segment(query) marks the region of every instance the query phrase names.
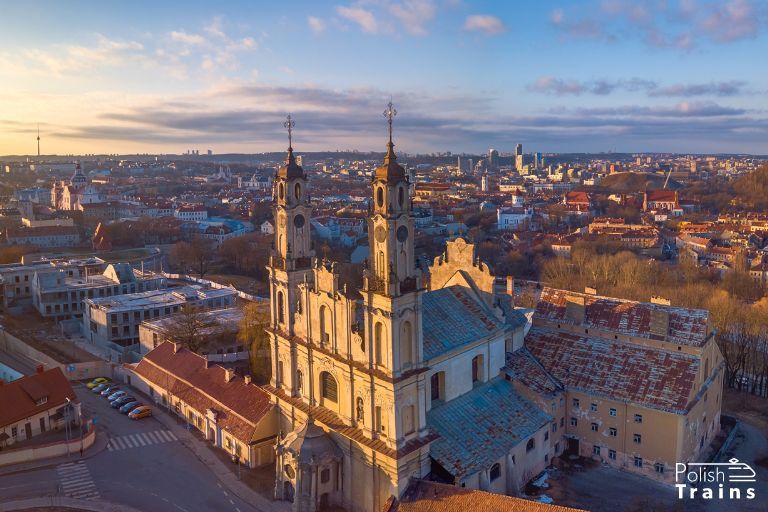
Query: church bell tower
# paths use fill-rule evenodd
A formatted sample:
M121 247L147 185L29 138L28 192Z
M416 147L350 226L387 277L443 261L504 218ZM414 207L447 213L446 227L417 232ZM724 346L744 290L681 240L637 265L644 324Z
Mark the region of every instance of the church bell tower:
M292 149L292 129L296 125L289 114L284 125L288 132L289 143L288 152L284 163L277 171L273 185L273 191L275 232L272 252L268 269L270 277L271 301L271 325L273 333L279 331L288 335L294 335L293 317L298 303L298 285L311 277L311 264L314 253L311 248L310 227L311 210L307 176L297 163ZM276 353L273 360L272 385L279 387L283 380L283 371L276 362Z

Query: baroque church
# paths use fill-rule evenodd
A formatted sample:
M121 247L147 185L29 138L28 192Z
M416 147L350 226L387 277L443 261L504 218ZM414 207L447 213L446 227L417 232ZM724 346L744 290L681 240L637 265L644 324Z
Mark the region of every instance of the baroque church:
M310 239L310 184L291 147L274 180L275 243L268 268L270 282L272 379L265 389L278 414L275 498L291 502L294 511L312 511L337 506L353 511L379 511L404 496L409 485L425 479L512 496L565 450L662 480L669 477L676 461L694 461L718 431L723 368L706 312L544 289L534 312L515 309L513 278L496 278L476 256L474 246L460 238L448 242L444 253L428 268L421 268L414 251L415 226L407 175L394 150L390 104L390 133L383 164L372 175L368 227L370 253L360 291L340 287L336 264L315 257ZM624 439L643 434L646 444L625 445ZM668 433L655 439L660 427Z

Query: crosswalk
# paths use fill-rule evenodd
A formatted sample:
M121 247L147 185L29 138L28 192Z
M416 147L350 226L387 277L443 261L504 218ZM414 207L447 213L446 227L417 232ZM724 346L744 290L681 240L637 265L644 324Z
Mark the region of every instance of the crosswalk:
M107 447L108 451L115 451L163 443L168 442L172 442L178 440L176 436L169 430L158 430L150 432L140 433L110 438Z
M90 473L84 461L62 464L57 467L57 471L61 485L62 490L64 495L71 498L89 500L98 500L100 496Z

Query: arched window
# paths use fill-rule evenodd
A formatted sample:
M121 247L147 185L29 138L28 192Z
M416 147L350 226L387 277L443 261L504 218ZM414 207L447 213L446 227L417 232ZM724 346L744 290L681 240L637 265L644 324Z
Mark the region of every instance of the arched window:
M358 397L356 400L356 421L361 424L364 424L364 403L362 398Z
M338 402L338 391L337 382L331 374L327 372L322 372L320 376L321 390L321 394L322 398L330 401L336 403Z
M284 297L282 291L277 291L277 311L278 323L284 323Z
M320 320L320 338L321 344L326 344L330 342L330 315L328 307L322 305L319 312Z
M296 182L294 191L295 193L295 198L297 201L300 200L301 196L301 186L298 182L297 184Z
M445 398L444 390L445 382L445 372L440 371L432 375L430 379L430 394L432 402L446 399Z
M376 322L374 329L374 345L375 363L378 365L384 365L383 356L384 356L383 351L383 326L381 322Z
M303 376L301 371L297 369L296 376L296 390L299 396L303 395Z
M379 251L377 259L377 268L379 272L379 276L383 279L387 279L387 270L386 266L384 253L383 251Z
M705 361L704 378L708 377L709 373L709 361L708 357Z
M535 448L535 440L536 439L533 438L529 439L526 445L526 451L529 452Z
M409 320L402 323L400 339L400 359L402 368L408 367L412 364L414 359L413 348L412 326Z
M501 475L501 468L499 463L495 463L490 469L489 474L489 480L492 482L498 479Z
M404 187L400 186L398 189L398 202L400 207L402 207L404 203Z
M377 200L377 206L381 208L384 204L384 188L380 186L377 190L377 196L376 194Z
M279 199L281 199L282 200L284 196L284 187L282 183L280 183L278 188L279 192Z

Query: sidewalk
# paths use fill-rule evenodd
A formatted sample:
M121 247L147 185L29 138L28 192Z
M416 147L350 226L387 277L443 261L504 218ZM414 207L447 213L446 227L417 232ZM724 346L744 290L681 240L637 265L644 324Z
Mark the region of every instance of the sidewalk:
M106 433L97 429L96 434L96 438L93 445L83 452L83 456L81 458L78 452L73 452L68 456L63 456L52 458L48 458L5 466L0 466L0 476L25 471L55 466L64 463L91 458L105 449L108 442L108 437ZM5 510L0 507L0 511Z
M212 453L212 449L203 441L197 438L183 426L175 416L171 416L167 411L160 406L154 406L153 411L154 417L159 421L177 437L183 445L190 449L200 461L207 465L210 470L228 490L261 512L290 512L290 503L286 502L269 500L240 481L235 473Z

